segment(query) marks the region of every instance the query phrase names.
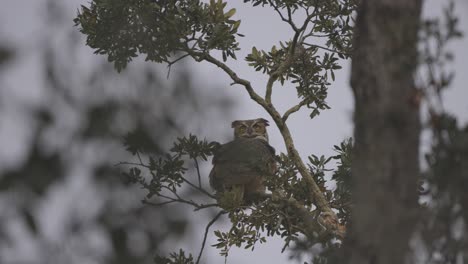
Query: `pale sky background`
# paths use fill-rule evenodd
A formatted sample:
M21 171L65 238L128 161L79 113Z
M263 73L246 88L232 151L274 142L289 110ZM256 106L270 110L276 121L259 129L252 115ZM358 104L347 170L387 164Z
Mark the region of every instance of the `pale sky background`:
M0 96L8 95L18 102L25 101L40 105L42 98L41 87L33 84L40 82L41 75L38 65L39 54L35 49L36 42L29 41L43 32L44 24L39 22L43 13L42 1L28 0L7 1L2 1L0 12L0 37L5 38L15 47L19 49L20 61L9 70L4 76L5 87L0 87ZM325 111L311 121L308 116L309 110L304 110L291 116L288 122L298 151L304 158L311 154L333 155L332 146L352 135L352 122L353 100L349 82L349 61L336 74L336 80L330 88L327 101L332 110ZM248 67L243 59L253 46L262 49L270 49L273 44L290 39L292 33L287 25L281 21L272 9L258 7L254 8L242 1L229 1L228 8L237 8L237 13L235 17L243 20L239 32L247 36L240 40L242 50L237 54L238 60L227 63L243 78L250 80L259 94L263 95L266 77ZM206 63L198 64L191 62L192 67L199 88L216 87L211 93L227 93L237 101L238 107L235 111L232 119L246 119L264 117L271 120L264 110L249 98L245 90L240 86L229 86L231 82L224 73L215 67ZM27 121L21 119L21 113L14 112L0 117L0 143L3 147L0 151L0 168L9 164L21 164L27 149L31 134L27 129ZM468 122L468 90L466 86L468 82L468 39L464 38L451 46L454 51L456 75L453 86L446 94L446 109L457 116L462 124ZM268 238L268 243L256 246L256 251L233 248L227 263L286 263L288 253L281 254L282 241ZM232 120L227 120L212 131L212 120L206 120L204 124L194 124L191 132L208 139L221 141L226 140L218 130L231 131L230 124ZM273 94L273 102L282 113L297 102L296 92L293 87L276 85ZM197 231L200 237L191 241L173 241L168 244L168 248L185 248L197 255L205 223L203 221ZM468 2L459 0L456 11L461 21L460 27L467 35L468 29ZM277 150L283 152L285 148L278 130L274 125L269 127L270 142ZM431 0L425 4L424 15L438 15L445 0ZM87 5L88 1L74 0L62 0L66 5L70 7L66 16L70 16L70 26L80 4ZM204 256L208 263L224 263L224 258L220 257L216 249L207 246ZM93 51L83 45L85 40L81 38L84 56L89 56ZM75 185L67 186L72 190L86 183L77 181ZM208 239L207 245L214 244L215 240L213 236ZM50 38L61 38L59 33ZM225 225L215 227L222 229ZM86 172L76 172L80 175ZM194 214L195 219L200 217Z

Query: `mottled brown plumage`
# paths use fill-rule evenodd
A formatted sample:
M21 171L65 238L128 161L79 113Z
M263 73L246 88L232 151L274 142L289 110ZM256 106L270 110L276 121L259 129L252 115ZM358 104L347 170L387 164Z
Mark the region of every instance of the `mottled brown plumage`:
M266 127L269 123L264 119L258 119L233 121L232 126L234 129L235 139L221 146L216 152L213 159L213 168L210 174L210 185L219 193L225 192L235 186L242 187L243 191L244 200L249 201L253 200L257 194L266 192L264 182L266 177L272 176L275 172L276 168L274 150L268 143L268 135L266 131Z

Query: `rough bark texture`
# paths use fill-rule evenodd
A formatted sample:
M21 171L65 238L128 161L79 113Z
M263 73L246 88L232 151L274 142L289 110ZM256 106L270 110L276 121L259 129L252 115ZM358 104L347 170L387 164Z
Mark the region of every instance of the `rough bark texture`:
M409 243L416 221L417 196L416 192L419 169L418 153L420 128L419 107L412 99L416 94L413 77L417 64L417 32L420 19L421 0L363 0L359 6L354 44L355 51L353 55L351 84L355 98L355 144L352 169L353 177L354 208L350 233L344 244L344 257L339 263L374 264L387 264L404 263L409 249Z

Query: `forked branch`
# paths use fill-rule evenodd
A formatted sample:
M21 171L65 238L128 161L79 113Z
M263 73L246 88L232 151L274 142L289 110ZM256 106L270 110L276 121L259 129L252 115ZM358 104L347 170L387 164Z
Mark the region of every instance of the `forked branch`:
M280 114L272 104L267 102L255 92L249 81L241 78L231 69L224 63L206 53L200 53L189 51L196 60L201 61L207 61L219 67L230 76L234 83L243 85L252 99L264 108L270 115L279 129L283 137L289 157L293 160L299 172L306 182L310 191L309 195L311 200L315 201L315 204L320 211L330 216L327 221L323 221L323 225L331 232L338 229L338 223L336 214L331 209L327 200L304 163L296 149L289 129L286 123ZM288 115L289 116L294 110L291 110Z

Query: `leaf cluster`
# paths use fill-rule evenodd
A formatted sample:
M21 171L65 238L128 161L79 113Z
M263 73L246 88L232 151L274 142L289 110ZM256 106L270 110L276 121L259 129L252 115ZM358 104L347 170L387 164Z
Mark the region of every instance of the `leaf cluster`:
M207 157L212 155L215 150L220 144L216 142L209 142L205 140L198 140L193 134L188 137L178 138L168 153L155 157L148 155L148 162L143 162L140 153L142 153L138 144L131 144L135 141L124 140L124 144L129 151L138 157L139 163L131 163L125 162L119 163L125 165L133 165L127 172L123 172L124 177L131 182L140 184L144 189L148 190L147 199L149 199L156 195L174 201L185 202L178 194L178 190L185 183L197 188L201 191L201 185L197 186L186 178L184 176L188 169L186 166L187 159L194 161L197 167L197 173L199 173L198 168L198 163L197 159L207 160ZM141 174L140 167L147 169L150 174L149 178ZM174 194L176 197L168 197L167 192Z
M419 34L420 47L419 48L419 62L420 66L419 73L422 75L419 79L419 85L427 99L429 103L434 103L429 100L436 98L439 104L442 104L440 93L449 87L452 82L455 75L448 65L453 62L454 54L448 48L448 44L454 40L461 38L463 35L459 28L459 20L455 13L454 1L450 1L448 5L444 8L442 17L426 18L421 24Z
M80 26L80 31L87 36L86 44L94 49L96 54L107 55L109 61L114 63L116 69L120 71L126 67L127 63L139 54L146 54L146 61L163 62L170 62L170 58L177 53L189 50L197 50L203 52L211 50L221 50L224 57L229 56L235 58L235 51L239 49L236 37L240 21L231 19L235 13L235 9L224 11L226 4L219 0L206 3L199 0L186 1L174 0L93 0L88 7L82 5L74 21L76 26Z
M154 258L154 262L157 264L193 264L195 263L192 255L190 253L187 257L184 252L181 248L178 253L174 252L172 254L171 252L169 257L163 257L158 255Z
M426 194L422 196L433 202L424 205L423 209L424 217L422 222L421 231L422 242L431 253L428 259L427 263L446 263L453 259L455 259L466 250L466 233L460 225L468 219L468 209L467 205L468 197L466 190L468 183L468 126L461 127L453 116L446 114L441 114L434 121L432 129L433 137L433 144L430 152L425 155L428 167L424 175Z
M266 199L251 206L232 208L229 212L229 217L232 223L231 230L224 232L216 231L217 242L214 246L220 249L223 256L227 256L230 248L234 246L254 249L256 243L263 243L267 236L278 236L284 239L283 251L290 246L291 242L300 244L304 235L310 235L309 223L303 221L316 221L320 212L313 209L313 201L308 200L307 191L307 186L299 176L293 162L289 160L287 155L281 153L277 158L279 169L276 176L267 178L266 185L273 194ZM341 223L345 224L349 218L351 204L350 199L350 173L352 141L349 139L344 141L338 146L333 146L338 155L329 157L310 155L309 160L309 168L314 174L316 181L334 209L336 209ZM325 185L325 172L332 171L325 166L332 160L337 160L338 168L333 171L332 179L336 181L337 188L327 189ZM314 244L323 243L328 245L330 236L321 237L320 229L315 231L315 239L308 239L307 250ZM296 201L313 217L304 219L303 211L298 211L298 205L292 201Z
M277 157L278 165L277 175L266 178L266 185L273 194L268 194L250 205L234 201L231 206L222 206L223 200L218 197L218 204L203 204L196 201L186 199L180 195L180 189L186 184L213 199L215 198L210 192L195 184L190 178L185 175L188 171L185 164L189 160L200 159L205 161L219 148L219 143L200 140L194 135L189 135L188 137L178 138L168 153L155 157L148 156L148 162L142 162L137 146L126 146L131 150L136 151L136 156L140 159L140 163L122 163L129 165L135 165L123 174L133 182L139 184L149 192L144 203L154 204L148 200L154 196L163 201L153 205L163 205L168 203L177 202L187 204L198 210L208 207L215 206L222 208L221 213L227 213L231 223L230 229L225 231L214 231L217 241L213 246L219 249L221 255L227 257L232 246L254 250L256 244L266 242L266 237L278 236L283 238L284 244L283 251L290 246L291 242L300 243L305 234L317 237L310 245L316 243L328 243L329 236L319 237L324 228L318 225L311 229L311 223L316 223L320 212L313 209L313 201L309 200L307 185L300 176L294 162L282 153ZM348 197L340 193L346 191L346 184L334 191L325 189L325 172L331 171L325 167L334 158L341 162L334 176L339 185L348 176L350 163L349 159L350 141L345 141L339 146L334 146L339 155L328 157L311 155L309 159L309 168L314 175L317 182L330 201L335 203L337 207L341 206ZM175 263L179 257L185 261L183 254L179 252L168 259L160 258L161 263ZM143 167L150 173L150 177L145 177L139 167ZM347 211L343 208L336 208L338 210Z
M253 47L251 53L247 55L246 60L257 71L261 71L284 85L285 81L289 81L295 86L298 95L307 107L312 109L311 118L319 114L321 110L330 109L325 101L330 80L335 80L335 71L341 69L338 59L346 59L350 57L352 51L353 15L357 5L356 1L243 1L250 2L255 6L260 5L269 5L279 14L283 21L287 22L296 33L291 40L279 43L279 49L275 45L267 52ZM298 26L293 19L293 15L300 16L300 14L307 16L302 25ZM313 43L310 40L325 42L324 46Z

